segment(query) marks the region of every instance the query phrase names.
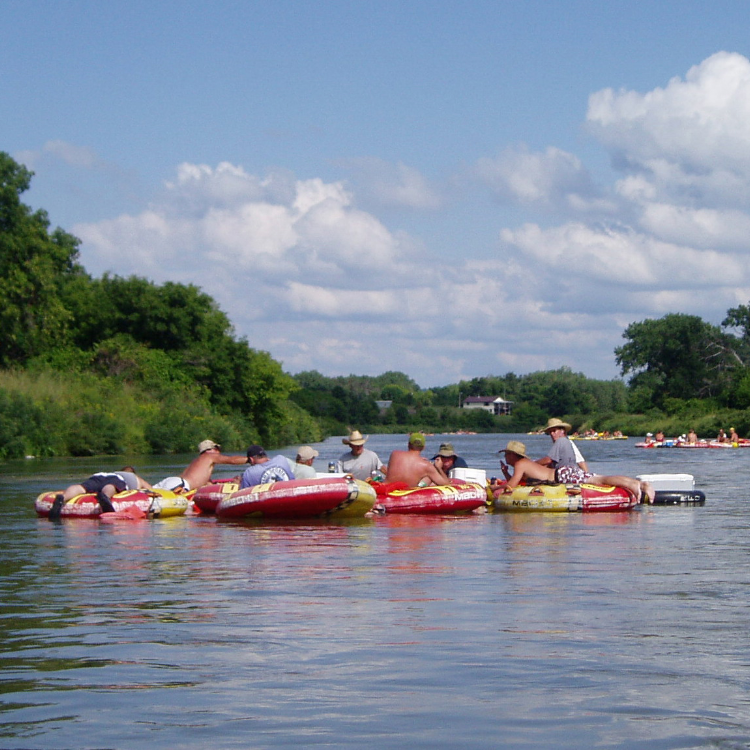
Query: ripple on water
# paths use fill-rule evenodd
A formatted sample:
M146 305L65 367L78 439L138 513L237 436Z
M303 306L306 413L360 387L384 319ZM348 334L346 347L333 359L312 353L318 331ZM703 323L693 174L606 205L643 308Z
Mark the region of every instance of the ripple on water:
M643 451L619 444L583 447L591 464L616 473L692 472L709 499L704 507L643 508L627 514L496 515L448 519L394 517L355 524L230 524L200 517L106 526L88 521L53 524L35 518L30 504L37 492L55 484L45 470L9 472L1 479L0 514L3 554L0 564L1 745L5 747L239 747L305 746L396 748L515 747L750 748L748 637L748 471L742 450L699 456L690 451ZM496 470L496 450L509 436L454 436L457 448L484 469ZM376 449L387 455L400 436L372 436ZM544 451L546 437L522 436L534 456ZM324 460L341 449L334 439L319 447ZM58 476L69 477L79 464L61 470Z

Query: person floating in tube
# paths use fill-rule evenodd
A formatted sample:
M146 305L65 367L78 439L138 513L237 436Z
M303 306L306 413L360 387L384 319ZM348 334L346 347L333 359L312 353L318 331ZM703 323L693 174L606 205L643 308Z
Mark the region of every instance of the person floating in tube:
M527 479L564 484L579 484L583 482L620 487L631 493L638 502L647 502L653 505L655 492L650 483L625 476L603 476L585 472L578 467L565 466L555 469L541 465L527 456L525 444L519 441L511 440L499 453L503 454L504 462L501 458L501 469L506 479L490 484L492 492L496 496L508 489L513 489Z

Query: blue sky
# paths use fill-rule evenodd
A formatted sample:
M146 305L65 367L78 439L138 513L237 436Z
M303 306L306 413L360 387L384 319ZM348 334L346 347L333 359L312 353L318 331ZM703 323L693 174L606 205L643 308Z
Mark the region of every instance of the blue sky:
M48 210L51 221L82 238L81 259L87 270L197 284L214 296L252 346L269 351L290 373L313 368L329 375L403 370L425 387L486 374L520 373L566 366L595 378L617 376L613 350L629 322L685 311L719 324L729 307L750 301L750 160L750 5L745 2L221 2L48 2L4 0L0 4L0 147L36 172L25 202Z

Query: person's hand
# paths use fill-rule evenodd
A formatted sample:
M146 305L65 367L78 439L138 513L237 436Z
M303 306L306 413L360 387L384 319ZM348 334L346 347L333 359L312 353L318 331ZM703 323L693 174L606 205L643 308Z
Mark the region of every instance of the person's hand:
M494 497L498 496L505 491L507 485L507 481L500 480L490 484L490 489L492 492Z

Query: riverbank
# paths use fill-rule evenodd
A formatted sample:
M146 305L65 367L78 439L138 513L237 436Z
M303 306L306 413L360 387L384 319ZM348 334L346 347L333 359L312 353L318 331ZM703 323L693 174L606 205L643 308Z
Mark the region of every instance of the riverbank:
M209 402L206 394L197 388L181 387L159 392L140 386L86 372L66 373L54 370L35 371L0 371L0 459L21 458L27 456L145 455L194 452L199 442L209 437L230 451L244 450L248 444L261 442L261 434L251 420L240 414L220 414ZM280 402L268 445L280 445L296 442L304 443L321 439L323 435L318 423L299 407L291 402Z
M427 434L505 434L538 430L544 424L517 416L493 416L486 412L484 423L467 426L467 409L443 408L438 412L410 414L402 423L345 424L334 420L317 420L298 404L287 400L275 405L275 418L265 428L265 437L249 418L239 414L221 414L210 403L206 393L197 387L178 386L159 391L86 372L65 373L58 370L22 371L0 371L0 460L33 456L153 455L191 453L202 439L210 438L221 444L226 451L242 451L251 443L264 443L267 448L320 441L329 435L346 434L350 426L368 434L387 435L421 431ZM700 437L715 437L720 429L735 428L742 438L750 435L750 410L707 410L707 404L686 402L675 415L652 410L647 415L616 412L559 415L576 430L617 431L636 437L659 431L675 437L694 429Z

